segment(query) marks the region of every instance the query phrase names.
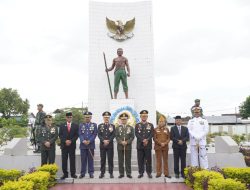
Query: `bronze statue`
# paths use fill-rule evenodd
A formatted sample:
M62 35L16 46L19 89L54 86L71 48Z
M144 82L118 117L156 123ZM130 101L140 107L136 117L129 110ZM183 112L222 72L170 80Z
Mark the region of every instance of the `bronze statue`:
M117 99L117 93L118 95L120 81L122 82L123 88L125 95L126 99L128 99L128 90L127 79L127 75L129 78L130 74L130 70L127 58L123 56L123 49L118 47L117 52L118 57L114 58L113 61L112 65L111 67L106 69L106 72L112 71L115 67L114 76L115 74L114 81L114 99ZM127 68L125 70L125 66ZM127 69L127 72L126 74L126 70Z

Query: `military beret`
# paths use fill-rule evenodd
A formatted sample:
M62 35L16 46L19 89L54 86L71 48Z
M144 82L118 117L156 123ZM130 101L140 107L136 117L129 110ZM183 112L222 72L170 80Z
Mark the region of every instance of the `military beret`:
M111 113L107 111L103 112L102 116L105 117L110 117L111 115Z
M69 116L73 116L72 112L67 112L66 114L67 118Z
M87 111L82 114L85 116L91 116L93 114L91 112Z
M129 116L127 115L129 114L123 113L118 117L121 119L128 119Z
M200 102L200 99L195 99L195 102Z
M43 107L43 104L37 104L37 106Z
M142 110L140 113L141 115L144 114L148 114L148 111L146 110Z
M181 116L177 115L176 117L175 115L175 119L182 119Z

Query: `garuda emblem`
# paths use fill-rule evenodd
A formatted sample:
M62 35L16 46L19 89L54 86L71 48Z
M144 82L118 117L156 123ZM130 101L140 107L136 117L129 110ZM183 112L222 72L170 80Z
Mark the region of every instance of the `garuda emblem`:
M135 24L135 18L126 22L126 24L123 24L123 22L121 20L113 21L109 19L106 16L106 25L109 31L108 36L118 41L123 41L127 39L131 38L135 35L132 32L134 28Z

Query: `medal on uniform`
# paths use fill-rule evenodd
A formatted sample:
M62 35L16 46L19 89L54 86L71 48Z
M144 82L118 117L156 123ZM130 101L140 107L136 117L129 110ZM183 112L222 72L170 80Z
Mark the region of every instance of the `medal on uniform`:
M53 128L55 127L51 128L50 132L51 134L55 134L55 128Z

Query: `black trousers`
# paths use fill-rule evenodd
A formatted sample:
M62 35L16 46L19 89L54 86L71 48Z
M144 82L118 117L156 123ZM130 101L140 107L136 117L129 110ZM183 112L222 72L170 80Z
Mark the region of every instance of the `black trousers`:
M101 148L100 151L101 162L101 166L100 170L102 174L104 174L106 169L106 156L108 159L108 163L109 173L112 174L113 174L114 163L113 162L114 152L114 148Z
M64 175L68 176L68 158L69 156L70 164L70 169L71 177L73 174L74 176L76 172L75 161L75 148L67 147L66 147L61 150L62 154L62 168Z
M138 166L139 168L139 174L143 174L145 170L145 163L146 165L146 172L149 174L153 173L152 172L152 156L151 149L137 149Z
M173 148L174 158L174 170L175 174L179 175L180 174L179 167L179 160L181 160L181 175L184 175L184 169L186 166L186 150L188 149L184 148Z
M41 150L41 165L50 164L54 164L55 162L55 149L51 149L49 150Z

